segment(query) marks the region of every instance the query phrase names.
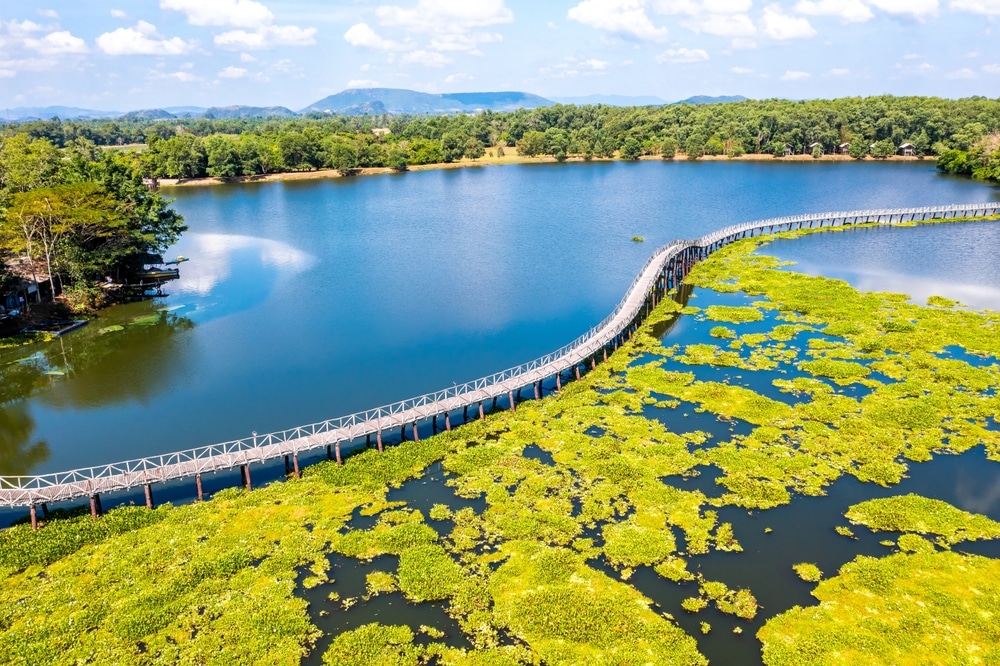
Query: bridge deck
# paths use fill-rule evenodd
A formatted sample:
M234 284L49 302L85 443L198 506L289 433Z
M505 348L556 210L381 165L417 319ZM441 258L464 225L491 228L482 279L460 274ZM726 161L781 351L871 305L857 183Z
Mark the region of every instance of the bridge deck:
M694 241L676 241L657 250L645 264L617 307L607 318L575 341L538 359L477 380L368 411L279 432L157 456L59 473L16 477L0 477L0 506L12 507L57 502L190 477L201 473L222 471L347 442L442 415L506 395L580 365L609 345L635 321L650 297L667 276L668 269L685 273L692 259L701 258L740 238L816 226L838 226L865 223L899 224L919 220L1000 217L1000 204L970 204L936 207L827 213L776 218L726 227Z

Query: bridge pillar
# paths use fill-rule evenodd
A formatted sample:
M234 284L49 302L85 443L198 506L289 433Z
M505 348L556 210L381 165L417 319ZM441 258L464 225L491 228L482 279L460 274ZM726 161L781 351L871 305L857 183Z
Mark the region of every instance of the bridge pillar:
M412 424L412 431L413 441L415 442L419 442L419 437L417 423L415 420Z
M32 530L38 530L38 520L36 508L35 504L30 504L30 517Z
M289 456L287 454L285 455L284 456L284 464L285 474L288 475L291 471Z
M484 419L485 417L483 405L483 403L481 400L478 404L479 415L479 419Z
M561 371L556 373L556 390L557 392L561 391Z
M463 422L468 422L468 405L465 405L463 409Z
M406 441L405 438L405 424L401 426L400 436L401 438L401 442Z
M296 479L302 478L301 477L298 458L297 453L293 453L292 460L293 458L293 474Z
M497 403L497 396L494 396L492 400L492 404L491 411L495 411Z
M540 388L541 382L536 382L538 383L533 383L534 394L535 400L541 399L540 398Z
M102 515L102 509L99 494L95 493L90 496L90 508L91 516L95 519Z
M330 444L326 444L326 454L327 460L331 460L332 458L332 448Z
M603 359L606 363L608 357L607 346L603 347Z
M580 380L581 376L579 364L574 365L575 376L576 380Z
M508 395L510 407L512 412L516 411L516 405L513 392L509 390ZM537 395L537 389L536 391L536 397Z
M336 463L339 465L343 465L342 460L339 441L334 446Z
M197 473L195 476L196 486L197 499L199 502L204 500L203 490L202 483L201 474Z
M370 448L371 444L371 433L367 433L366 436L366 448Z
M437 415L435 414L432 418L432 433L436 435L438 431L437 420Z
M376 432L377 440L377 449L379 453L383 453L383 445L382 441L381 430L380 430Z
M451 431L450 414L451 413L447 412L445 414L445 427L446 431Z
M152 491L150 483L145 483L144 488L145 500L147 509L154 510L154 503Z
M252 482L251 475L248 462L240 466L241 473L241 477L245 490L250 491L252 490Z
M596 356L592 356L591 359L591 370L597 369L596 368Z

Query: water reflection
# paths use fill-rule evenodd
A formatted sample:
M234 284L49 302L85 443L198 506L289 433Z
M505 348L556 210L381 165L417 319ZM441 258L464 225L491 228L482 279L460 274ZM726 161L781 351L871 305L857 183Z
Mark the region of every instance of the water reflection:
M176 248L186 255L197 260L184 264L181 277L170 289L174 293L207 296L221 283L231 278L235 266L240 262L236 259L256 259L261 266L278 269L279 273L286 275L298 273L308 269L315 263L316 258L285 243L274 240L243 235L211 233L189 233Z
M33 440L35 421L24 402L15 404L4 404L0 409L0 475L26 475L38 464L45 461L50 456L50 449L45 441Z

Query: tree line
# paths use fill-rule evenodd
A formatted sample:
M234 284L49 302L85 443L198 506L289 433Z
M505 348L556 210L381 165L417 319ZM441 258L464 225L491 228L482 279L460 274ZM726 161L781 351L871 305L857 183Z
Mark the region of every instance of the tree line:
M18 286L21 278L32 278L35 283L47 283L50 299L62 294L73 309L87 309L104 304L107 292L97 284L110 278L116 282L127 280L149 263L163 260L158 255L175 242L185 229L181 216L171 209L165 199L144 185L141 167L132 155L102 149L87 139L77 138L60 148L46 138L34 138L25 132L0 137L0 296Z
M854 157L887 157L908 143L918 156L940 156L950 150L969 151L985 136L1000 130L1000 100L981 97L952 100L939 98L878 96L805 101L751 100L730 104L629 107L555 105L536 109L449 116L337 116L317 114L294 118L49 121L39 121L6 127L63 148L83 138L98 145L145 144L140 167L150 177L178 178L250 176L278 172L333 168L348 174L365 167L388 167L404 171L408 166L479 158L487 151L514 147L525 156L636 159L647 154L671 157L681 152L694 159L707 155L737 156L749 153L818 155L845 149Z

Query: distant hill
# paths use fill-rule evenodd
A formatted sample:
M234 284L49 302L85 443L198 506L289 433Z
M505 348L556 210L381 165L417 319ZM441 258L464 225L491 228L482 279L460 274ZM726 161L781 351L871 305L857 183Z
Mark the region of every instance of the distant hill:
M749 98L740 95L730 96L708 96L698 95L673 103L676 104L691 104L695 105L704 104L710 104L729 103L745 101Z
M0 120L13 121L39 120L37 119L47 120L56 117L64 120L86 118L109 118L121 116L121 112L115 111L103 111L73 107L61 106L50 106L46 107L19 107L0 110Z
M145 109L143 110L131 111L120 116L119 120L126 121L141 121L165 119L175 119L177 116L163 109Z
M208 118L222 119L239 118L291 117L300 115L285 107L278 106L266 107L256 107L252 106L234 105L236 106L217 107L213 107L203 110L202 116Z
M206 107L188 106L175 106L173 107L164 107L164 110L179 117L190 116L201 116L208 110Z
M553 101L563 104L580 106L591 105L602 105L623 107L632 106L657 106L668 105L667 101L659 97L653 96L596 95L576 97L554 97Z
M468 113L485 110L513 110L519 108L533 108L552 105L551 101L532 94L517 92L458 93L441 95L424 93L403 89L379 88L349 89L322 99L301 110L302 114L314 112L351 115L387 113L400 114L429 114Z

